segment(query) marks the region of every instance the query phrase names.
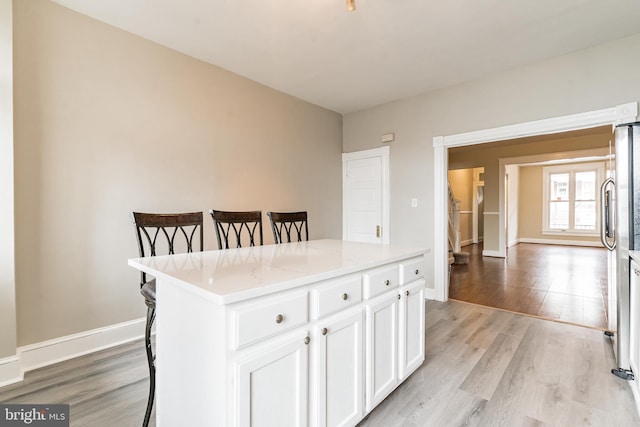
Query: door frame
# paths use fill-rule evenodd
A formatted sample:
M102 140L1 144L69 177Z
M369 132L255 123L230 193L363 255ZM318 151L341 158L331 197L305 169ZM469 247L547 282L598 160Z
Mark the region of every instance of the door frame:
M472 221L472 241L474 244L478 244L480 240L479 237L480 232L479 229L479 216L480 214L479 209L478 188L483 187L484 189L484 181L480 179L480 174L484 172L484 167L473 168L473 179L472 184L473 190ZM484 208L482 214L484 216ZM479 172L481 168L483 171Z
M638 101L604 109L534 121L500 127L444 136L437 136L433 138L434 202L434 239L433 248L434 264L433 275L436 299L440 301L447 301L449 291L447 241L446 235L448 216L447 181L448 159L448 148L474 145L504 140L563 132L607 125L614 125L627 122L632 122L638 120ZM497 256L506 255L505 226L504 177L502 174L498 180L499 187L498 216L499 231Z
M346 182L347 184L347 162L353 160L358 160L377 157L381 157L382 189L381 202L382 206L381 235L381 243L385 244L389 243L389 184L389 146L386 146L377 148L342 154L342 173L343 213L343 232L342 236L343 240L347 240L347 231L348 229L347 218L348 220L347 209L348 204Z

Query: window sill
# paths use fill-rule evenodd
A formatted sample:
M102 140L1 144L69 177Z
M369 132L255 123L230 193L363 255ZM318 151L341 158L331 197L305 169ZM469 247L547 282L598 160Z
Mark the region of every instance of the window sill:
M591 231L585 232L566 230L568 231L554 230L543 230L542 235L560 236L589 237L598 237L601 235L596 231Z

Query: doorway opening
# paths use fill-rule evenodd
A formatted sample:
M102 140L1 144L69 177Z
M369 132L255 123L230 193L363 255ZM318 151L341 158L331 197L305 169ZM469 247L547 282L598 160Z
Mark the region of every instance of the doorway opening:
M491 177L491 172L504 182L505 242L506 252L504 257L486 256L482 244L471 244L468 230L463 230L463 242L470 243L462 249L470 255L468 263L454 263L451 270L449 294L451 298L533 316L606 330L608 325L608 255L599 238L599 187L606 177L605 168L610 165L609 142L612 137L611 125L578 131L458 148L449 150L449 177L453 191L464 199L474 186L469 178L464 186L465 169L455 169L472 161L486 165L489 172L485 192L493 193L493 204L488 209L497 213L496 200L497 180ZM496 235L490 236L487 231L487 240L495 242ZM491 164L497 164L500 171L492 170Z
M447 236L448 224L448 192L447 177L449 149L453 148L534 136L547 135L568 131L572 131L635 121L638 116L638 102L633 102L615 107L502 127L446 136L433 137L434 187L434 214L433 277L436 299L443 302L448 299L449 285L448 240ZM483 251L487 255L506 257L504 182L498 179L498 215L487 216L485 210L485 230L496 230L497 242L491 242L490 248L486 232ZM490 194L485 190L485 206L489 204ZM494 254L486 253L495 250ZM487 174L485 174L485 184L487 180Z

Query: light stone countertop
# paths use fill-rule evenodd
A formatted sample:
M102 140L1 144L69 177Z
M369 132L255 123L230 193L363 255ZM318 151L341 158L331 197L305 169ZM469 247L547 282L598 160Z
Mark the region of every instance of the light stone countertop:
M224 250L130 259L128 264L157 278L159 282L166 281L218 304L228 304L301 286L311 283L429 253L429 249L367 243L350 242L339 240L313 240L308 242L290 243Z
M629 253L631 258L635 260L636 262L640 263L640 251L634 250L630 250Z

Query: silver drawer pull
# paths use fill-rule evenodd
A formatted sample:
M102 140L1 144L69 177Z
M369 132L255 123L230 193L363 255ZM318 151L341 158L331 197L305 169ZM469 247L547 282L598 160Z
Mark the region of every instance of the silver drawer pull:
M384 284L387 286L391 285L390 284L390 280L385 280Z
M401 295L399 293L397 296L397 299L401 299Z
M307 336L304 341L305 345L308 345L310 342L310 338L311 337Z
M640 276L640 272L639 270L634 268L634 273L636 276Z
M283 322L284 320L284 316L282 314L278 314L276 317L275 321L279 324Z
M407 290L405 293L406 296L409 296L410 292Z
M419 270L417 269L415 269L414 272L415 275L418 275L419 274Z
M344 300L347 300L348 299L348 295L349 294L345 293L342 295L342 299Z
M327 335L328 331L327 328L322 328L321 332L322 334L323 335Z

